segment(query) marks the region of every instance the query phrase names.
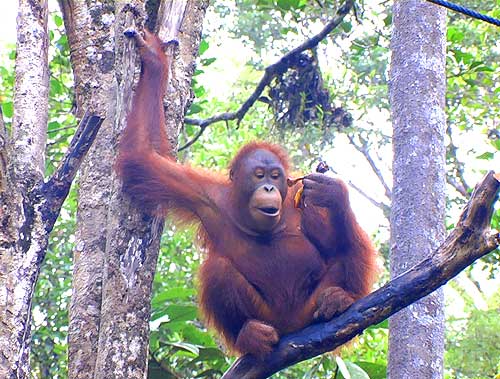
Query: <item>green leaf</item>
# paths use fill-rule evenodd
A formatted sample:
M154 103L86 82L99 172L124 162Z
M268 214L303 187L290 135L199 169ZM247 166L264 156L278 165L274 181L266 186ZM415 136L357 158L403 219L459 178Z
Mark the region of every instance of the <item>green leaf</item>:
M154 352L159 349L160 345L159 340L160 340L159 333L155 331L153 332L151 332L150 335L149 346L151 351Z
M342 30L346 33L349 33L352 29L352 23L350 22L342 22L341 26Z
M491 67L487 66L483 66L485 65L479 67L474 71L479 72L495 72L495 69Z
M189 109L188 114L191 115L198 113L199 113L204 109L201 106L195 103L194 104L193 103Z
M200 355L199 354L199 346L183 342L167 342L166 344L191 353L196 356Z
M296 6L296 2L292 0L277 0L277 6L283 10L285 11L289 11L294 4L294 2Z
M468 84L473 87L475 87L477 85L476 81L472 79L464 78L463 80Z
M63 21L62 17L56 14L53 18L54 22L57 27L61 27L63 23Z
M56 44L58 48L60 51L64 51L68 49L69 47L68 42L67 35L62 35L59 39Z
M472 62L469 68L472 70L475 68L480 66L483 65L483 62L479 61L475 61L473 62Z
M182 328L178 328L178 330L182 335L184 340L190 343L206 347L213 346L215 347L215 343L211 335L207 332L199 329L192 323L186 322ZM167 323L165 326L168 327L172 325Z
M336 358L336 362L338 366L341 376L345 379L371 379L368 375L362 368L355 364L351 362L342 360L338 355Z
M387 366L383 364L374 363L372 362L359 361L355 363L366 372L370 379L384 379L386 378L386 374Z
M214 57L212 58L202 59L201 61L202 65L207 66L208 66L216 61L216 58Z
M176 377L171 373L163 369L159 363L155 360L149 360L148 365L148 369L147 378L150 379L175 379Z
M199 56L203 55L208 49L209 47L209 43L204 39L203 39L200 44L199 51Z
M48 131L50 132L56 129L58 129L62 127L61 123L60 123L57 121L52 121L48 123Z
M194 92L197 99L198 97L198 99L202 97L206 94L206 90L204 86L199 86L194 88Z
M477 159L490 160L494 158L494 154L490 152L486 152L482 154L477 157Z
M9 118L12 118L13 116L13 103L11 102L5 102L1 104L2 108L2 111L5 116Z
M198 308L193 305L171 305L167 307L167 313L170 319L170 322L186 321L195 319L198 313Z
M224 353L218 348L214 347L210 347L204 348L206 347L200 347L199 360L207 361L211 361L220 359L224 359L225 357Z
M390 15L386 15L388 16L383 19L385 26L390 26L392 23L392 14L388 14Z
M56 79L51 79L50 81L51 95L59 94L63 93L63 87L60 82Z
M257 6L262 7L268 7L273 4L270 3L272 3L271 0L258 0L257 2Z
M195 295L196 291L192 288L174 287L161 292L154 297L152 301L152 307L155 308L162 305L169 300L176 299L185 299Z
M460 43L464 38L464 33L456 28L457 27L449 27L447 31L447 40L451 42Z

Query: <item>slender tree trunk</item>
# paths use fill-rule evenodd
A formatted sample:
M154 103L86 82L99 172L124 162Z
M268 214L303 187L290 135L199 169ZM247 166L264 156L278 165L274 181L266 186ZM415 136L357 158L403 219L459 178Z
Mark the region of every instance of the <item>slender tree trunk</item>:
M394 158L393 171L394 178L391 223L391 277L396 277L433 252L443 242L445 235L444 219L445 215L445 115L444 110L446 85L445 78L445 11L441 8L419 0L397 0L394 4L391 66L390 71L390 97L392 109ZM388 379L419 378L424 379L443 378L444 329L443 292L439 290L390 318Z
M13 123L10 137L4 130L0 168L4 170L0 175L3 182L0 191L0 378L29 378L30 322L31 302L41 263L46 251L48 237L39 207L42 199L34 196L33 189L43 181L44 169L44 154L46 137L48 110L48 65L47 0L20 0L18 8L16 70Z
M105 2L93 1L60 0L72 54L71 58L75 76L77 103L80 112L89 108L106 115L106 120L81 175L79 199L77 241L74 256L74 273L73 294L70 311L69 346L69 378L142 378L146 375L148 351L151 286L155 269L163 220L147 217L122 195L121 186L112 169L120 133L124 126L132 94L132 87L138 72L135 44L123 37L123 31L130 26L142 27L146 0ZM199 44L203 17L209 1L188 0L182 1L151 1L152 11L148 16L149 22L157 19L162 39L167 40L177 37L181 46L173 70L171 89L167 98L167 125L172 146L176 146L177 134L191 100L191 80ZM182 21L181 33L176 36L179 25Z
M112 94L111 87L114 79L115 49L114 29L115 7L113 2L70 0L59 0L71 51L71 60L75 81L75 93L78 116L88 109L105 118L97 139L81 169L79 183L79 193L75 247L73 254L74 267L73 271L72 294L69 311L68 353L69 357L68 362L69 378L92 379L94 375L99 329L102 292L102 280L106 242L107 210L110 194L113 155L109 145L113 138L112 131L113 120L106 116Z

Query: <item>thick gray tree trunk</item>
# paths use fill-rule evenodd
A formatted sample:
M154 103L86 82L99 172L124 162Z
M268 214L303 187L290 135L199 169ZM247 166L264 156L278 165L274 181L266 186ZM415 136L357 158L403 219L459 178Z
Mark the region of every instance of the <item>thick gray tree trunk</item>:
M397 0L394 4L393 12L392 58L390 70L390 96L393 124L393 147L394 151L393 172L394 179L391 220L391 277L396 277L433 252L445 238L445 147L444 143L445 127L445 44L446 40L445 13L443 8L418 0ZM402 378L436 379L443 377L444 329L443 292L439 290L396 314L390 318L388 379Z
M147 217L121 194L121 183L117 180L112 168L120 133L123 129L139 67L134 43L123 36L123 30L134 25L139 28L144 22L145 0L111 2L68 0L60 0L72 54L72 63L75 76L78 110L92 109L106 116L106 120L82 172L80 184L77 239L74 258L73 294L70 311L69 344L69 378L144 378L147 368L151 288L158 252L163 220ZM154 2L160 9L154 15L160 30L160 36L167 40L177 36L180 47L175 61L167 105L167 125L174 147L185 112L191 101L191 79L201 37L202 23L208 1L182 0Z

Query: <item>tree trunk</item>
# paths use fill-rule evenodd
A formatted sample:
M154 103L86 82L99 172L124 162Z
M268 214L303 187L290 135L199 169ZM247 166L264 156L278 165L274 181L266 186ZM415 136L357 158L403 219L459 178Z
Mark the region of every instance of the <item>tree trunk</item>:
M48 17L47 0L28 1L20 0L18 9L16 71L14 102L14 112L11 135L4 134L2 158L5 164L0 165L5 170L0 175L4 183L0 192L0 378L29 378L29 365L31 300L42 260L45 254L48 238L39 209L42 199L35 197L33 191L43 180L45 147L48 111L48 44L47 21Z
M103 21L115 19L115 7L112 2L106 2L71 0L59 0L71 51L71 60L75 83L75 93L78 115L89 109L106 119L97 137L98 141L91 150L81 169L79 183L79 196L77 216L77 227L73 257L74 267L73 271L72 294L69 311L68 352L68 369L70 378L92 379L94 375L99 329L102 288L102 280L106 240L104 231L107 226L107 205L109 204L113 155L108 143L112 140L112 118L106 117L112 94L111 89L114 78L114 60L115 52L114 27L112 22Z
M433 252L444 241L445 231L444 223L445 211L445 115L444 110L446 85L445 78L445 11L440 7L416 0L397 0L394 5L393 19L394 27L391 43L392 53L390 72L390 96L393 124L393 147L394 151L393 174L394 179L391 220L391 277L396 277ZM443 292L439 290L390 318L388 378L419 378L426 379L443 377L444 329Z
M132 94L132 86L138 71L135 44L122 35L127 27L144 24L145 1L117 1L113 5L104 5L100 2L85 2L73 0L62 0L61 4L72 53L72 62L75 75L77 102L80 111L89 108L106 115L106 121L81 175L79 199L77 241L74 257L75 263L73 293L70 311L69 362L69 378L144 378L147 368L151 288L155 269L163 220L145 216L121 194L121 186L112 169L119 135L124 126ZM148 19L157 19L161 37L167 40L176 36L180 22L183 22L179 36L180 51L174 65L171 86L167 100L167 124L172 146L176 146L177 134L191 100L191 79L198 50L203 19L208 1L172 1L155 2L161 7L151 12Z

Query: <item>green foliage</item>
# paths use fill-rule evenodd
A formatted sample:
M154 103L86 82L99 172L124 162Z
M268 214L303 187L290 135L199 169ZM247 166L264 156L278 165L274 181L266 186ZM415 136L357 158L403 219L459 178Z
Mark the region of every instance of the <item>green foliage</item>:
M455 319L451 318L450 323L465 324L465 327L451 328L447 336L447 346L445 359L449 368L448 378L453 379L483 379L496 377L495 375L500 374L500 300L500 292L497 292L489 301L490 306L488 310L480 310L473 307L467 320Z

